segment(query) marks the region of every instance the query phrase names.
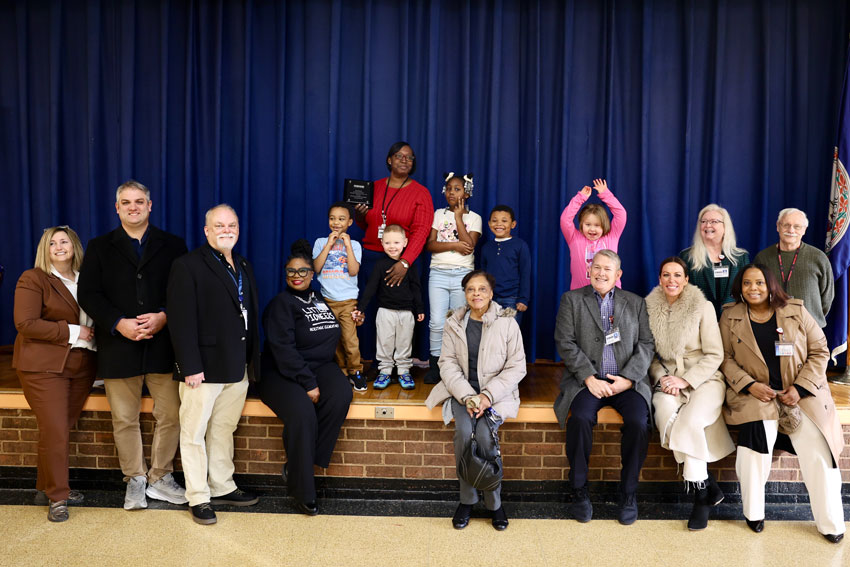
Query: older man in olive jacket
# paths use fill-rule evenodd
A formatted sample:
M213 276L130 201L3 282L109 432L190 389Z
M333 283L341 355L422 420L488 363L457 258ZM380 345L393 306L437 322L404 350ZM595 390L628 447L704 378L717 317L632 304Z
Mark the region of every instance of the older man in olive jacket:
M592 445L592 431L597 422L597 411L604 406L611 406L623 416L621 447L622 466L618 520L626 526L637 519L636 490L640 471L646 456L650 431L651 393L648 371L654 351L654 343L643 298L614 286L622 274L619 257L612 250L600 250L593 258L590 275L591 284L563 294L556 322L555 339L558 350L566 365L566 371L561 382L561 393L555 402L554 408L560 423L567 428L566 452L570 465L569 479L575 494L570 510L574 518L581 522L588 522L592 516L592 508L586 487L588 463Z

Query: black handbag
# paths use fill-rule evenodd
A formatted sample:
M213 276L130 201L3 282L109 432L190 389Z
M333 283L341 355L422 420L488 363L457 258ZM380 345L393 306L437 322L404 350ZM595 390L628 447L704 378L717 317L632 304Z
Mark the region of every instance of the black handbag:
M457 465L457 476L475 488L484 491L492 491L498 488L503 476L503 468L497 431L493 423L499 423L497 415L488 409L483 416L493 440L493 451L489 454L485 454L476 439L475 435L478 418L472 417L472 434L466 442L460 459Z

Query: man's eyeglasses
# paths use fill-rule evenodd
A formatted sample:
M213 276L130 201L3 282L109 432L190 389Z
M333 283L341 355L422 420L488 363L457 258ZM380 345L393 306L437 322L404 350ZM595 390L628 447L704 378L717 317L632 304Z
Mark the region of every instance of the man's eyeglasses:
M412 162L415 160L415 156L401 153L396 153L393 157L398 160L401 161L405 161Z
M796 232L800 232L801 231L805 228L803 225L797 224L781 223L779 227L783 230L787 230L792 229Z
M310 274L313 270L309 268L301 268L297 269L291 268L286 268L286 273L287 277L295 277L296 275L303 278Z

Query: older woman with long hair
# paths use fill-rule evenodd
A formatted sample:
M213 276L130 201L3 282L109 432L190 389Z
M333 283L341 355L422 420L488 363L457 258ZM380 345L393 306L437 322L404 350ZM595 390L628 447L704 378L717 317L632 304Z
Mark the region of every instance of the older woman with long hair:
M732 302L731 285L741 266L750 263L749 253L744 249L737 247L735 231L728 211L714 203L705 206L699 213L697 225L694 233L692 246L680 252L679 256L688 264L691 283L700 289L713 305L718 319L721 313L723 304Z
M764 488L770 473L774 446L796 454L818 531L830 542L839 543L845 531L841 492L842 481L838 463L845 442L826 377L826 369L829 353L824 334L801 300L789 298L774 275L762 265L751 264L743 267L733 283L732 293L737 303L724 310L720 323L724 352L724 361L721 367L727 381L726 404L723 411L727 424L739 426L736 471L740 483L744 515L748 526L757 534L765 528Z
M93 321L77 304L77 283L84 250L77 234L66 225L45 229L38 245L34 268L24 272L17 283L14 302L14 321L18 334L14 347L13 360L26 400L35 414L39 429L37 479L38 500L48 503L48 520L59 523L68 519L68 500L83 498L78 492L73 494L69 487L69 435L81 412L94 380L96 368Z
M439 361L441 380L432 390L426 401L426 406L430 409L442 404L443 421L447 424L454 418L455 426L454 444L456 461L460 461L466 444L475 426L475 437L483 453L490 454L494 447L485 412L492 408L496 423L491 422L494 428L498 427L503 419L517 416L520 403L518 385L527 372L522 336L514 315L514 309L503 309L492 300L496 282L491 275L481 270L476 270L466 274L461 283L466 299L466 305L449 313L446 320L441 353ZM478 490L460 478L460 502L452 520L455 529L462 529L468 525L473 505L478 502ZM499 531L508 527L508 518L502 505L499 487L484 492L485 507L492 512L492 526ZM475 398L474 409L467 404L469 398Z
M688 268L681 258L671 257L662 261L659 271L659 283L646 298L648 316L656 347L656 356L648 370L654 386L652 401L656 426L660 432L662 447L672 450L677 463L683 464L683 474L687 491L693 491L694 501L688 524L689 530L701 530L707 526L710 508L720 503L725 497L707 467L707 463L717 461L734 451L734 445L721 415L726 386L719 367L723 360L722 341L713 306L696 286L689 283Z

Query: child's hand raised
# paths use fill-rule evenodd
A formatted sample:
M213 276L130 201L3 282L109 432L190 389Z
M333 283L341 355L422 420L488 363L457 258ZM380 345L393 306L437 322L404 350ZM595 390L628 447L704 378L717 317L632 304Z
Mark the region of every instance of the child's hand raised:
M465 212L465 197L460 197L456 203L453 209L453 213L454 211L456 217L460 218Z
M593 182L594 189L596 189L598 193L602 193L608 189L607 183L605 179L594 179Z
M592 193L592 189L588 186L584 186L581 190L580 193L584 196L589 198Z
M327 245L330 247L332 247L340 237L340 233L339 232L334 230L329 235Z
M341 238L346 246L350 244L350 235L346 232L342 232L344 233L339 234L338 238Z

